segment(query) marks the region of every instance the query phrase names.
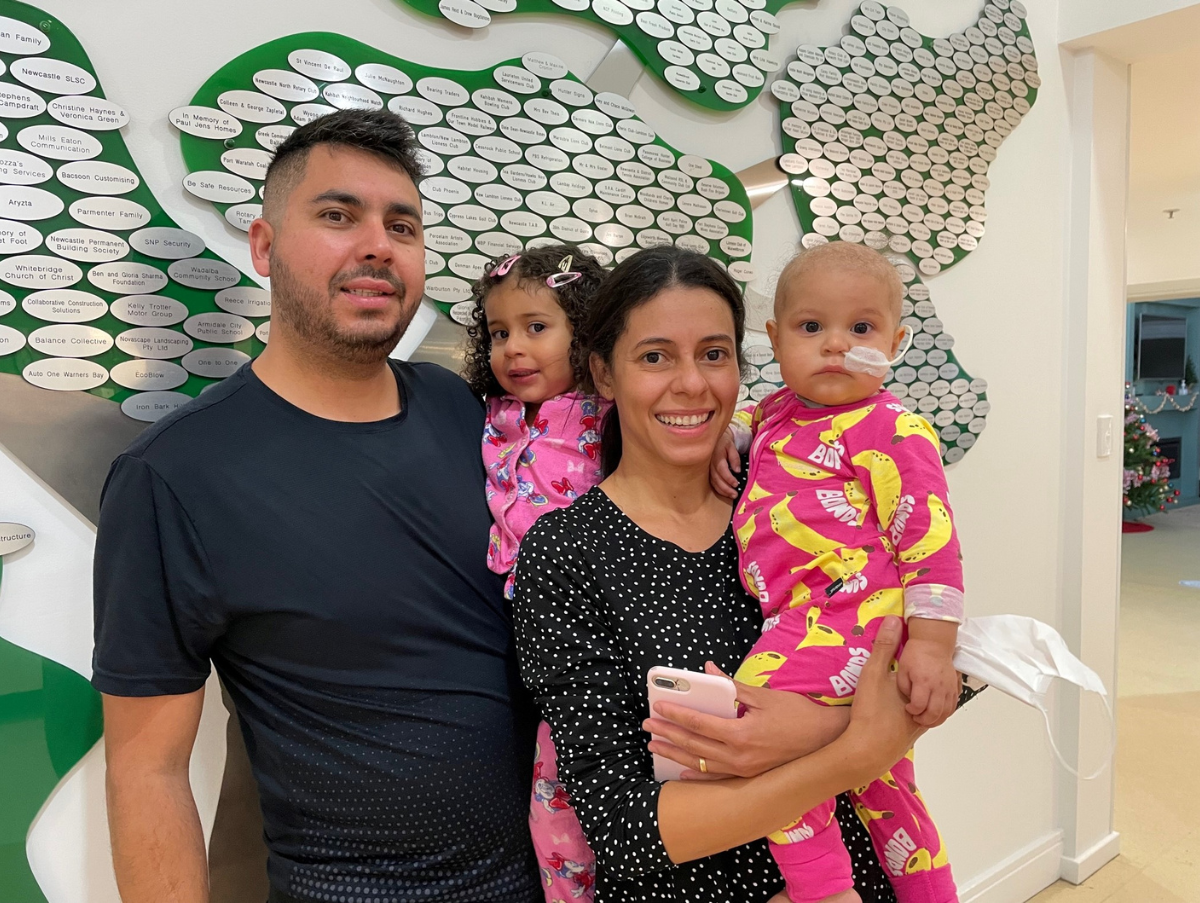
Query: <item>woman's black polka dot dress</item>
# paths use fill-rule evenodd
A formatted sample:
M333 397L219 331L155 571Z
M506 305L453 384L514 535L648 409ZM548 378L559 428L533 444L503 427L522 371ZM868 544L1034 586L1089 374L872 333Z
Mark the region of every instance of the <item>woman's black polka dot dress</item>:
M514 613L516 639L522 676L552 728L560 772L597 858L596 903L764 903L784 885L764 840L695 862L672 866L663 846L656 819L660 784L653 779L652 759L640 724L648 713L645 680L649 667L663 665L699 671L708 659L732 674L761 631L759 604L744 593L737 579L737 553L731 529L709 550L692 554L641 530L596 487L570 506L541 516L523 540L518 561ZM837 809L843 835L855 866L856 888L865 903L892 903L896 898L874 855L868 835L844 797Z

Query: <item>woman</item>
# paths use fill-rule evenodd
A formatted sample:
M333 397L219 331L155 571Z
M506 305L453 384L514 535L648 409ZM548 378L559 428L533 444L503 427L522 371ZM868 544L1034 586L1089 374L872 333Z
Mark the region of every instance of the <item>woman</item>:
M594 302L586 333L595 388L616 404L604 422L604 481L570 506L541 517L525 538L518 563L514 617L521 673L553 731L561 773L598 860L596 901L688 901L692 903L763 903L782 889L782 880L761 839L816 803L875 778L909 748L918 733L887 670L900 634L898 620L887 625L862 676L847 728L844 713L797 700L805 716L778 721L775 748L764 758L770 769L753 778L657 784L642 722L647 712L646 671L656 664L700 671L709 660L727 671L736 667L762 628L759 607L738 586L736 549L730 526L732 503L711 490L707 471L714 446L731 418L738 393L744 313L738 288L721 268L703 256L669 247L640 252L615 268ZM865 902L895 900L857 818L842 816L842 830L856 863L858 891ZM707 762L671 744L655 744L694 770L709 771Z

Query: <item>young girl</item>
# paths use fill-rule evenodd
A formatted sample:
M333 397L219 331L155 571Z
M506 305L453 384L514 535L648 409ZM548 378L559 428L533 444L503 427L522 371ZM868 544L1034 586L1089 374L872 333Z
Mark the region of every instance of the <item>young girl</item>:
M762 401L747 424L735 424L714 457L713 480L715 489L736 498L736 485L728 468L738 466L734 445L751 445L747 488L733 515L744 585L760 602L765 619L763 635L739 669L737 680L802 693L822 705L848 704L883 616L901 615L908 625L898 669L899 688L911 699L907 711L926 727L939 724L953 711L961 684L951 662L963 610L962 561L950 512L937 434L923 418L906 410L882 385L900 347L903 286L895 268L877 252L856 244L834 243L801 253L781 273L768 332L787 387ZM915 785L911 753L875 782L851 794L900 903L956 903L957 896L945 849ZM830 800L769 837L792 903L858 901Z
M601 480L599 427L607 402L577 390L586 365L577 334L588 304L607 273L597 261L576 247L555 244L493 261L474 287L475 304L469 328L465 378L488 402L482 448L487 474L487 500L494 519L488 555L490 569L506 576L505 596L511 599L519 543L539 515L566 506ZM556 757L547 722L540 723L530 815L531 834L543 877L547 903L593 899L595 860L557 775Z

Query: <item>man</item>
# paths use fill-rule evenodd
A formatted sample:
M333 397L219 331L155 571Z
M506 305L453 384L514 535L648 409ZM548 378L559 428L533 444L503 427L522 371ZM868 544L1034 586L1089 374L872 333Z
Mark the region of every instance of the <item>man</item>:
M266 176L263 217L252 225L249 238L255 271L273 281L271 344L257 360L148 430L114 463L104 491L97 542L95 686L104 694L109 814L118 884L125 903L202 903L208 899L205 849L187 772L211 660L236 704L262 801L272 901L476 901L530 903L541 898L526 827L532 758L532 726L520 702L501 583L485 566L489 523L480 453L483 412L461 379L432 365L388 361L423 295L424 253L416 141L404 121L388 112L343 111L301 127L280 146Z

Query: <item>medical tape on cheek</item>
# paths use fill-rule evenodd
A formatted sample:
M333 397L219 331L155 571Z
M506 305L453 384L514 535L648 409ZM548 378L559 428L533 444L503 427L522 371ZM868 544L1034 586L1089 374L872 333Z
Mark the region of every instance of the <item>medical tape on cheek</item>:
M864 346L854 346L844 354L843 366L846 370L854 372L864 372L877 377L883 377L887 375L888 370L903 360L914 340L915 332L910 326L904 326L907 336L903 346L894 358L888 359L883 353L876 349Z

